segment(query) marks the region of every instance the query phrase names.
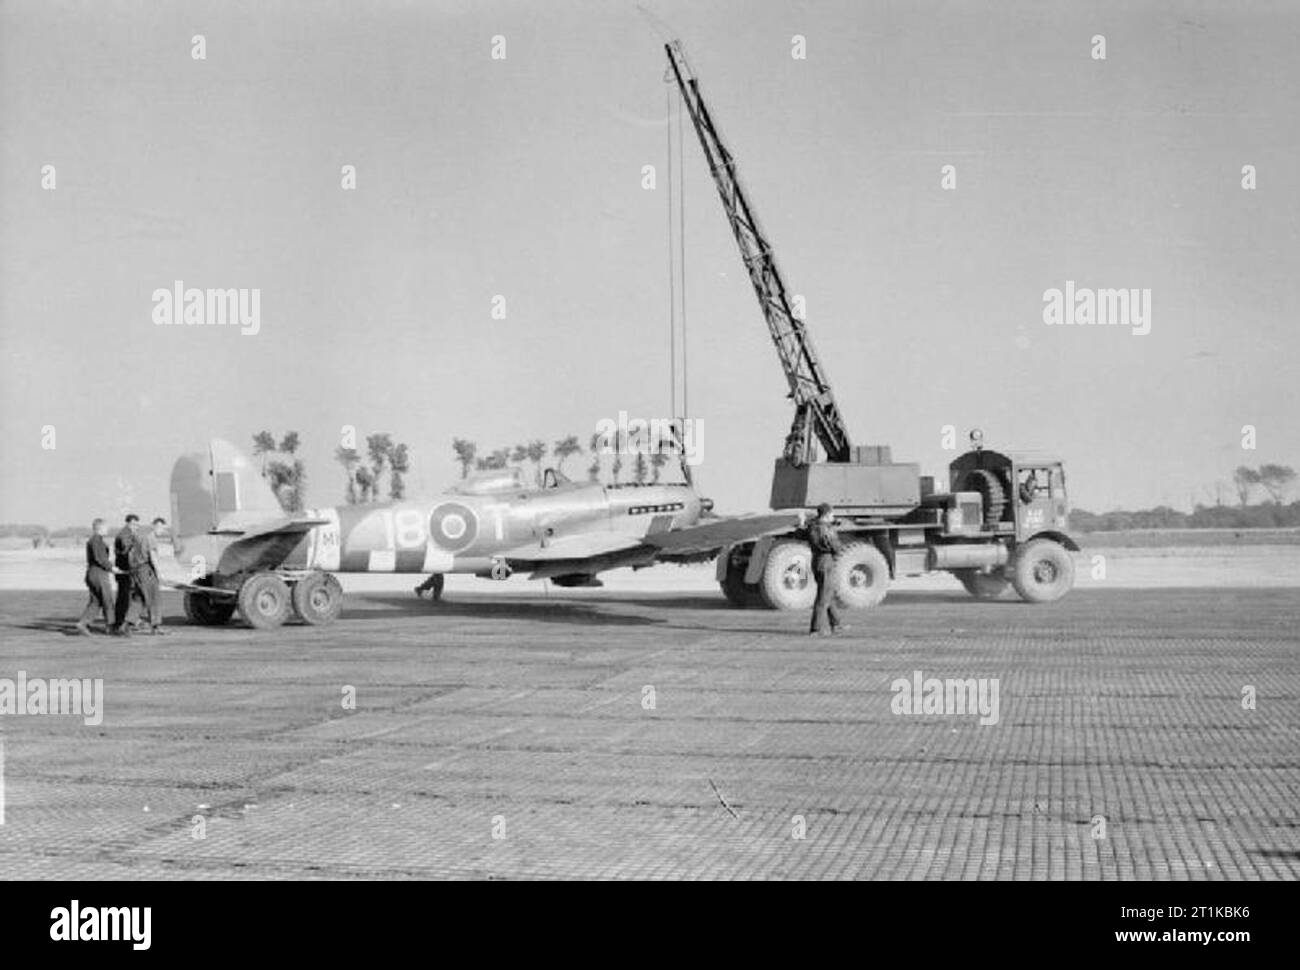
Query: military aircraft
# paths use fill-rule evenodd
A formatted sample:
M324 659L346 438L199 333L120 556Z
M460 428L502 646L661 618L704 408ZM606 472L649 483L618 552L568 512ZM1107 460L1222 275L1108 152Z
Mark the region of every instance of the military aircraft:
M293 616L312 625L330 624L341 612L343 592L335 573L468 573L500 581L518 572L562 586L598 586L597 573L619 567L640 568L662 562L686 562L710 559L733 540L734 520L705 521L713 506L688 484L610 485L571 482L555 469L547 469L539 482L527 482L521 468L507 468L469 476L435 498L342 506L286 514L255 464L229 442L213 438L205 452L181 456L173 467L170 484L173 540L177 563L190 570L189 578L163 577L167 584L185 591L185 611L193 623L223 625L237 612L254 628L274 628ZM742 530L746 537L789 528L791 515L745 517Z

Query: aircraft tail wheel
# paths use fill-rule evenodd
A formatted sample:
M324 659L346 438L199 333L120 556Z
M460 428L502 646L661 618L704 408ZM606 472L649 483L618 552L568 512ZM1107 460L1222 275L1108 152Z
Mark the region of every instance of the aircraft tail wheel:
M333 622L341 612L343 599L343 591L337 578L329 573L317 572L299 581L292 589L292 605L294 614L306 623L312 625L325 625Z
M240 587L237 599L239 613L248 624L257 629L269 629L282 625L291 613L291 598L289 588L283 579L272 573L257 573L247 579Z

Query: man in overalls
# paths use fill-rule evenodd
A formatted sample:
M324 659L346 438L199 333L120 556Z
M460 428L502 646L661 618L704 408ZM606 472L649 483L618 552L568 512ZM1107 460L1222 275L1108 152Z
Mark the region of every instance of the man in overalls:
M812 565L817 591L809 634L827 636L843 628L834 605L835 593L832 579L836 558L842 551L842 544L835 529L833 507L827 503L821 503L817 509L818 518L807 528L808 540L813 556Z

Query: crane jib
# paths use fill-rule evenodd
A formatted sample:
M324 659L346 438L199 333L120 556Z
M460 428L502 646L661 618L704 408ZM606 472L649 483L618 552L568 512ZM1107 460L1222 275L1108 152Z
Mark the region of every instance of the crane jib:
M691 120L770 332L797 410L787 443L787 454L798 465L811 460L810 434L816 434L830 461L848 461L850 450L849 434L819 361L806 326L794 313L771 246L767 241L737 175L736 164L714 124L679 42L664 45L670 67Z

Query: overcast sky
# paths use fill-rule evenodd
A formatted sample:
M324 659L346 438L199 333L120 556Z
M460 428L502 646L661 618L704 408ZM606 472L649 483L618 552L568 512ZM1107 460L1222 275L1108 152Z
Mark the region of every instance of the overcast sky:
M132 504L143 514L166 510L171 461L217 435L247 446L255 430L300 431L314 505L340 501L344 476L332 459L341 426L391 433L413 450L412 492L436 490L457 475L449 442L463 435L485 448L576 433L585 442L601 418L669 412L664 61L660 38L631 2L66 3L0 2L0 520L67 525ZM895 457L943 473L942 427L983 428L990 447L1052 449L1067 459L1074 504L1093 509L1206 500L1237 464L1300 463L1296 270L1300 221L1300 5L1293 3L645 2L681 36L793 291L807 297L809 322L855 442L892 444ZM694 138L685 152L690 403L705 429L701 484L723 511L762 510L791 413L778 363ZM187 286L261 289L261 331L154 325L151 295L178 279ZM1046 326L1043 293L1070 280L1080 287L1150 289L1151 329ZM658 166L659 188L642 189L642 165ZM1258 450L1240 449L1244 424L1256 426ZM357 166L356 191L339 186L345 164ZM956 191L941 188L942 166L956 166ZM1255 165L1258 188L1242 189L1242 166ZM206 60L192 58L193 35L205 36ZM806 37L806 59L792 58L793 35ZM506 320L490 316L496 294L506 297ZM41 187L45 165L55 166L57 189ZM495 35L506 38L506 59L491 58ZM57 447L42 449L43 427L54 426Z

